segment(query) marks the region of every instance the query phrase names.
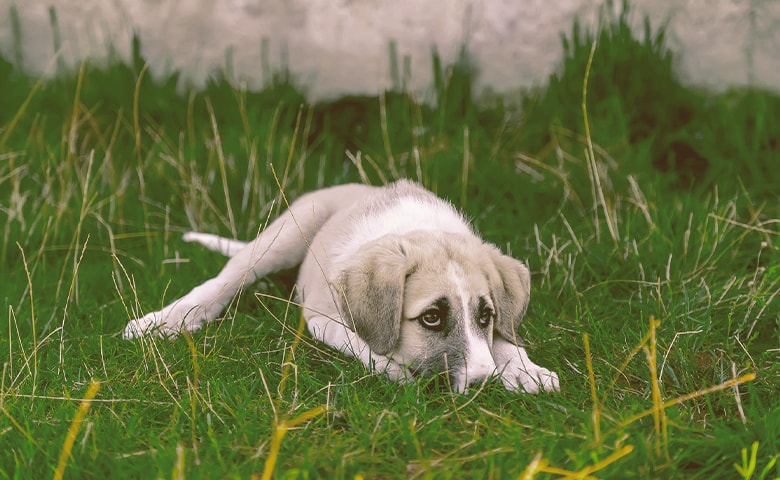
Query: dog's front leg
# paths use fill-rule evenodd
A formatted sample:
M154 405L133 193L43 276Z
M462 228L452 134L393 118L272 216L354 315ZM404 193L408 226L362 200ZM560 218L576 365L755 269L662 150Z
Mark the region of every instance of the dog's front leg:
M217 277L205 282L192 290L184 296L176 300L159 311L149 313L128 323L123 333L124 338L129 339L150 333L170 337L175 336L182 331L193 331L199 328L204 324L217 318L227 304L239 289Z
M367 343L360 338L355 332L347 327L340 317L332 318L320 315L316 315L307 319L307 324L310 332L314 338L347 355L359 358L370 371L385 373L392 381L401 381L411 378L411 373L402 365L384 355L380 355L372 352Z
M254 240L248 243L227 240L221 245L218 237L200 234L189 234L184 239L188 241L196 241L231 256L227 263L218 275L204 283L162 309L129 322L124 331L124 338L133 338L148 333L156 333L172 337L182 330L192 331L217 318L222 311L243 288L270 273L299 266L308 249L308 239L312 238L336 208L333 204L344 196L343 190L334 189L304 196L293 204L290 209L272 223Z
M499 373L506 388L511 391L518 391L523 390L529 393L536 393L540 391L551 392L560 390L559 378L557 374L532 362L523 347L514 344L500 337L496 337L493 342L492 353Z
M292 241L287 237L293 236L290 229L275 223L269 229L232 256L217 276L194 288L190 292L158 311L149 313L142 317L129 322L124 331L124 338L129 339L149 333L167 336L174 336L181 331L194 331L204 324L216 319L224 309L243 288L268 273L295 266L299 261L300 253L290 253Z

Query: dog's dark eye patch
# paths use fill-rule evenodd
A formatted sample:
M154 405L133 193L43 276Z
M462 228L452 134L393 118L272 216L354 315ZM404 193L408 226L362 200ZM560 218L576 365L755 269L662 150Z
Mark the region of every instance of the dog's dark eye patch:
M480 297L478 304L477 311L477 317L476 317L478 325L482 328L487 328L494 319L495 315L493 308L489 305L484 297Z
M450 308L449 303L446 298L441 298L437 300L419 316L411 320L416 320L425 328L434 331L441 331L445 328Z

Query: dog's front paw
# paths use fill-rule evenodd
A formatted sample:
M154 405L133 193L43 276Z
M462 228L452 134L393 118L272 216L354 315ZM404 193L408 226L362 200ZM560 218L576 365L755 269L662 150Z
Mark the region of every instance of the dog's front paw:
M553 392L560 390L560 383L557 373L551 371L537 365L524 365L518 362L510 362L506 367L501 376L502 381L508 391L524 391L528 393Z
M154 335L162 337L175 337L182 331L192 331L198 329L203 323L206 316L203 308L185 303L181 301L164 308L163 310L149 313L142 317L129 321L123 332L123 339L132 339L147 335Z
M372 353L370 361L374 371L387 375L390 380L402 383L412 378L412 375L406 367L389 357Z
M150 313L140 318L132 320L127 324L123 332L123 338L127 340L151 335L160 337L173 338L177 336L181 331L185 329L181 323L175 324L168 321L169 317L164 316L164 311Z
M164 323L161 319L161 312L154 312L146 315L144 317L132 320L127 324L123 332L123 338L128 340L152 334L165 335L163 327Z

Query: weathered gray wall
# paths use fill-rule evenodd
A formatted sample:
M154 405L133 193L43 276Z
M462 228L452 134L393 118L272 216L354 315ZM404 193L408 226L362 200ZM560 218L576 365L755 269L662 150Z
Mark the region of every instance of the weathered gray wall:
M400 59L407 55L411 62L411 87L419 91L431 85L431 46L436 44L444 60L452 60L465 39L480 71L479 84L501 92L542 82L561 60L560 32L569 32L576 15L587 25L595 25L604 2L600 0L305 0L14 0L0 0L0 52L13 59L12 23L7 12L15 2L21 23L24 68L37 74L55 72L53 32L49 20L49 5L55 6L62 35L61 59L71 67L86 57L105 59L110 43L126 58L134 29L140 34L143 51L154 74L179 70L198 85L210 72L224 67L230 50L235 73L253 88L261 83L261 50L265 39L270 64L278 69L286 55L292 73L308 86L312 99L350 93L375 93L389 84L389 43L394 39ZM669 18L669 45L678 55L680 75L690 83L716 89L750 84L780 91L780 0L633 0L632 19L637 26L647 14L655 26Z

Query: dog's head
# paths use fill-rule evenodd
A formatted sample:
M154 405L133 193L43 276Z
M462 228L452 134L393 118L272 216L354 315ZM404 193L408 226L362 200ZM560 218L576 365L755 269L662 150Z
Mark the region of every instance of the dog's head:
M530 297L530 276L527 267L518 260L502 254L497 248L474 237L436 232L416 232L408 235L388 235L367 244L349 261L340 278L341 311L345 319L351 319L353 328L375 353L388 356L405 365L414 373L422 375L446 373L454 390L463 391L471 384L481 381L495 373L496 366L490 352L495 334L516 343L516 330L525 312Z

